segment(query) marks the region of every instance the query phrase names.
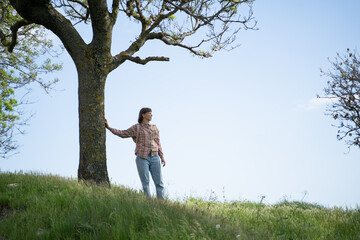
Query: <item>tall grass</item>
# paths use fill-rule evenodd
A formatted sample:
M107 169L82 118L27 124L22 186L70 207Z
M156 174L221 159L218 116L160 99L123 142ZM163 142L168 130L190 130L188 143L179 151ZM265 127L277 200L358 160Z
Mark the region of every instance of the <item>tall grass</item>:
M7 214L0 221L0 239L34 239L38 238L45 239L225 239L230 236L236 237L237 232L227 227L216 229L216 225L220 218L214 216L210 213L199 209L194 211L183 204L169 201L161 202L155 200L149 201L141 193L115 185L110 189L93 186L87 186L80 184L75 180L69 180L56 176L47 176L36 174L21 174L1 173L0 178L0 204ZM17 187L8 187L13 183L18 183Z
M187 202L187 206L193 205L196 208L205 209L219 216L223 216L227 221L232 223L236 226L240 226L248 239L327 239L325 240L337 239L341 240L346 239L360 240L360 209L326 208L320 205L301 202L296 201L292 202L284 201L274 205L266 205L261 203L243 202L224 202L226 203L200 201L197 199L192 199Z
M360 209L325 208L321 206L299 202L284 202L274 205L266 205L261 203L241 202L208 202L200 199L190 198L183 202L147 200L142 193L119 186L114 186L110 189L80 184L75 179L66 179L61 177L37 174L7 173L0 173L0 239L153 239L360 239Z

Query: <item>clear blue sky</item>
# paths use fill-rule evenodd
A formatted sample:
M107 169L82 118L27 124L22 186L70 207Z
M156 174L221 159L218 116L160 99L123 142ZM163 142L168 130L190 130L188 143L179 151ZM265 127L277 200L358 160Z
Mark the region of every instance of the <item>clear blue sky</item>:
M230 52L219 52L211 59L199 59L182 49L168 47L156 42L150 42L140 51L140 56L157 55L170 57L170 62L153 62L143 66L129 62L124 64L110 74L107 80L105 109L110 126L120 129L125 129L136 123L138 112L144 106L153 108L153 122L159 128L167 165L163 170L164 180L169 195L173 200L192 196L210 199L212 192L220 199L259 201L262 194L266 203L276 203L284 198L318 203L326 206L355 207L360 204L360 149L354 148L347 154L347 146L336 139L337 128L330 126L335 123L330 117L324 115L325 105L316 99L316 94L321 94L328 79L320 76L320 67L327 70L330 66L327 57L333 58L337 52L344 53L347 48L356 49L360 48L360 1L356 0L301 0L257 0L254 4L254 14L258 22L259 31L241 31L237 37L242 46ZM0 171L36 171L70 177L77 177L79 149L78 143L77 76L75 67L66 52L60 59L64 64L64 70L57 75L61 80L54 91L48 96L36 86L29 98L37 101L26 108L36 113L26 130L27 134L17 138L22 147L20 153L6 160L0 160ZM136 171L133 140L119 138L107 132L107 160L109 174L112 183L120 184L140 190L140 182ZM125 49L134 36L134 28L120 20L116 27L127 34L114 34L113 53ZM82 28L82 33L88 41L92 36Z

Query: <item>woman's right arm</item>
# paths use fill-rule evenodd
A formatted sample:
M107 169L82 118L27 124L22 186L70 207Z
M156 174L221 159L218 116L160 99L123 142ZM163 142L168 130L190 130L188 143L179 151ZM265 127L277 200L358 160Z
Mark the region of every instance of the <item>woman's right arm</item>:
M109 130L114 134L120 137L125 138L132 137L136 137L137 134L136 133L137 127L136 129L136 124L129 128L130 129L124 130L118 130L110 127L108 124L107 120L105 118L105 127Z

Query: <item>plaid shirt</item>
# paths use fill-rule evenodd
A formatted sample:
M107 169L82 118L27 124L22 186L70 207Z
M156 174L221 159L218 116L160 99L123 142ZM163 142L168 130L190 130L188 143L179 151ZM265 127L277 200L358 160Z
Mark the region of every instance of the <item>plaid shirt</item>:
M163 158L163 154L159 136L159 131L156 125L146 124L136 124L132 126L126 130L119 130L112 128L108 128L112 133L118 136L123 138L127 138L132 137L136 145L135 154L140 157L146 159L151 152L151 156L158 154L162 160Z

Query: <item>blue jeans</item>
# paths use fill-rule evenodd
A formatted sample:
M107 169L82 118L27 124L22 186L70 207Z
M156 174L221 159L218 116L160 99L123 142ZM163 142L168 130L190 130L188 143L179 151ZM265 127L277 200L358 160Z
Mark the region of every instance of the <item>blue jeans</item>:
M157 155L153 156L149 155L147 159L141 158L137 156L136 159L136 163L138 172L142 185L144 193L150 200L151 197L149 185L150 180L149 177L149 171L155 184L156 190L157 198L161 200L164 200L164 185L162 180L161 167L160 157Z

